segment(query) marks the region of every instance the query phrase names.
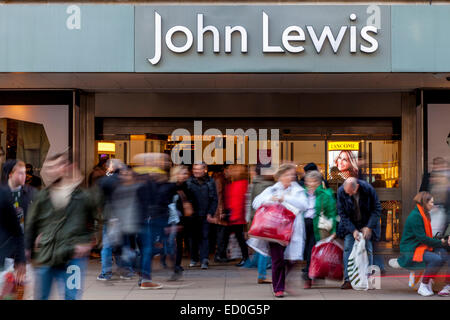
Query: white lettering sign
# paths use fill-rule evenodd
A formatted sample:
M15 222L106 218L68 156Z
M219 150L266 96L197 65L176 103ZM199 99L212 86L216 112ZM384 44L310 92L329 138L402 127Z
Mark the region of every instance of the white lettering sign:
M301 53L305 51L305 45L309 39L317 54L327 50L326 43L330 45L332 52L336 54L347 44L343 45L344 39L348 39L348 53L358 54L358 43L360 53L372 54L378 50L378 41L374 36L378 34L380 17L379 6L369 6L367 12L372 14L367 21L367 25L360 27L358 38L357 14L353 13L349 15L348 25L333 27L326 25L320 30L311 25L307 25L303 28L297 25L292 25L282 30L270 29L270 17L266 12L262 11L262 53ZM194 34L196 35L197 53L204 53L205 34L212 34L212 51L217 54L221 52L221 30L213 25L205 25L205 15L200 12L197 16L197 29L195 33L185 26L173 26L165 33L165 46L174 53L184 53L190 50L194 43ZM228 54L232 52L232 35L240 36L241 44L240 53L248 53L248 32L244 26L224 26L224 52ZM146 59L153 65L160 63L162 55L163 24L161 16L155 10L154 23L154 57ZM173 40L175 33L182 33L185 39L184 45L180 46L174 44ZM276 39L271 39L270 35L280 34L281 40L278 44Z

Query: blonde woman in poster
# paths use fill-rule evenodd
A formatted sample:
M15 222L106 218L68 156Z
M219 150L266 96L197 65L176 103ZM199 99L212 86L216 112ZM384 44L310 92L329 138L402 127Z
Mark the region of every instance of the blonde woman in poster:
M357 151L343 150L342 149L334 159L334 165L339 169L339 174L342 178L346 179L350 177L358 177Z

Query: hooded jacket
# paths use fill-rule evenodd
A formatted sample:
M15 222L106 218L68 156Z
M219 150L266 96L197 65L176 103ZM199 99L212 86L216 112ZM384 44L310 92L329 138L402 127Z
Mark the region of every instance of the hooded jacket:
M95 231L94 226L94 222L98 217L95 202L91 194L77 186L71 192L68 205L60 209L55 209L52 203L49 188L46 188L39 192L29 210L25 225L25 248L31 250L34 264L39 265L52 266L52 267L65 265L73 257L75 246L79 244L84 244L92 242L92 238Z

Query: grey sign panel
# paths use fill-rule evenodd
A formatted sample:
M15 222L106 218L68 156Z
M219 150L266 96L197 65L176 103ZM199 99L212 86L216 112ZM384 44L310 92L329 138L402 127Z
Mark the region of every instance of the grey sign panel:
M284 72L391 72L390 6L373 5L203 5L149 6L145 5L135 5L135 72L142 72Z
M63 4L59 5L0 5L0 72L134 72L134 7L130 5L84 5Z

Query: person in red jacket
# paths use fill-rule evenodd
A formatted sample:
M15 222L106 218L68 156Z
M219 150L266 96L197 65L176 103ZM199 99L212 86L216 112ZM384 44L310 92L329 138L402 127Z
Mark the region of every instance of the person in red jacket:
M245 239L245 234L244 236L246 225L245 212L246 196L248 185L248 176L246 168L244 165L234 165L229 167L229 170L231 181L225 188L225 206L228 217L228 230L226 238L226 242L228 242L229 235L234 232L242 252L242 260L235 266L243 266L248 259L248 250Z

